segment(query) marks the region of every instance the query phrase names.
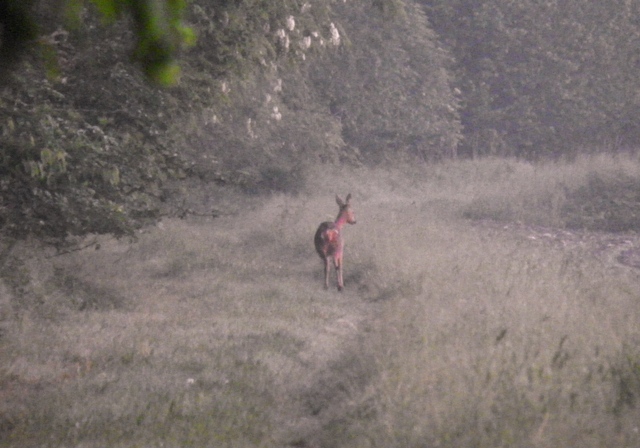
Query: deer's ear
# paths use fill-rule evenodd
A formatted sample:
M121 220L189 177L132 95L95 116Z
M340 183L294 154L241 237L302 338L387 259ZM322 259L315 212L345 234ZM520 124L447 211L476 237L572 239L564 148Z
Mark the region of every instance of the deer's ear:
M341 207L345 205L345 204L340 197L336 194L336 203Z
M348 204L350 201L351 197L351 193L349 193L346 197L346 203Z

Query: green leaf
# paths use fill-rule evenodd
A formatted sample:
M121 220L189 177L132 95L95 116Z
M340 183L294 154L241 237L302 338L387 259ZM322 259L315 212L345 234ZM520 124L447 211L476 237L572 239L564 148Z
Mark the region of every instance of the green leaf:
M58 61L58 57L57 52L54 46L50 43L43 40L39 40L39 46L40 50L44 63L47 78L51 79L55 79L59 78L60 74L60 67Z
M162 86L166 86L167 87L175 85L179 80L180 75L181 71L180 66L175 62L171 62L164 64L160 64L156 66L150 67L147 72L148 75L153 81Z
M115 21L123 9L123 2L119 0L90 0L97 8L105 20L110 21Z
M70 27L76 29L80 27L82 23L81 15L83 10L84 4L84 0L66 0L64 7L65 23Z

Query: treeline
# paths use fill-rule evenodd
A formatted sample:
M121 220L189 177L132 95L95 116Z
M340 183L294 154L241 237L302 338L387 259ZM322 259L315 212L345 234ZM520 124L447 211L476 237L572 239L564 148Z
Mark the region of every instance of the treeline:
M198 37L193 47L176 55L181 67L180 84L171 88L154 87L131 60L132 50L141 47L135 31L125 19L105 26L102 17L88 5L75 11L76 23L69 23L55 0L34 1L34 13L40 24L39 43L13 70L13 79L0 86L0 234L16 238L33 235L56 242L91 233L131 234L134 229L172 210L170 179L192 177L208 182L228 182L252 192L296 191L303 185L306 166L321 163L374 164L440 160L444 158L496 155L530 158L570 156L587 151L636 147L640 137L636 122L640 101L640 82L636 75L640 59L640 21L637 1L620 0L604 3L593 0L542 1L384 0L365 2L241 0L195 0L185 5L184 22ZM7 41L8 26L3 27L0 45Z
M638 118L640 110L640 79L637 75L640 64L640 3L632 0L614 0L607 2L592 0L524 0L515 2L508 0L420 0L440 40L452 54L454 61L455 85L461 92L462 106L460 110L464 131L461 152L473 156L491 154L531 158L572 156L584 152L637 148L640 141Z

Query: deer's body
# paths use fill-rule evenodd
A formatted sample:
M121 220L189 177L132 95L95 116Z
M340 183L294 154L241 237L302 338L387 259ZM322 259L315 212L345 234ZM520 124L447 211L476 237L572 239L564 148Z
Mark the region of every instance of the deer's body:
M321 258L324 262L325 288L328 289L329 283L330 266L333 261L337 276L337 285L338 291L342 291L344 286L343 277L343 260L344 240L342 234L342 230L345 224L355 224L356 220L350 205L351 194L348 194L345 201L336 195L336 201L340 210L335 222L323 222L317 229L314 239L315 248Z

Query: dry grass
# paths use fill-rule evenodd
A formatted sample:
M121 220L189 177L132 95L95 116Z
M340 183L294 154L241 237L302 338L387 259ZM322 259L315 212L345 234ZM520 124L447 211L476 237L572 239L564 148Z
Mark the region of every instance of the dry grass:
M547 225L562 221L567 202L594 173L626 172L630 178L640 178L638 164L605 158L564 165L539 166L495 160L453 163L399 171L350 170L309 179L307 193L296 196L246 197L227 192L224 209L233 213L215 220L168 221L142 235L136 244L103 239L100 251L86 251L48 260L15 251L3 266L0 309L0 447L48 446L283 447L581 446L640 446L640 308L637 272L593 258L580 248L563 250L471 223L466 217L522 219L532 216ZM317 223L335 215L334 193L353 193L358 225L346 228L345 294L322 290L322 270L311 241Z
M376 359L378 375L355 407L356 413L372 415L370 419L347 421L348 443L324 443L319 446L429 447L433 446L604 447L615 441L616 446L638 446L640 413L636 406L640 392L638 275L626 276L578 253L566 254L526 241L495 239L493 235L443 223L433 234L416 240L414 228L396 236L410 261L403 265L402 274L394 273L398 292L384 306L375 324L374 336L365 345L368 355ZM398 257L397 249L390 249L389 258Z
M640 164L637 157L599 155L577 159L574 163L554 164L543 164L515 163L510 161L486 160L472 164L471 177L476 173L480 174L479 182L470 182L477 187L472 201L464 210L465 216L472 219L494 219L508 221L520 221L542 225L566 228L610 231L615 232L640 229Z

